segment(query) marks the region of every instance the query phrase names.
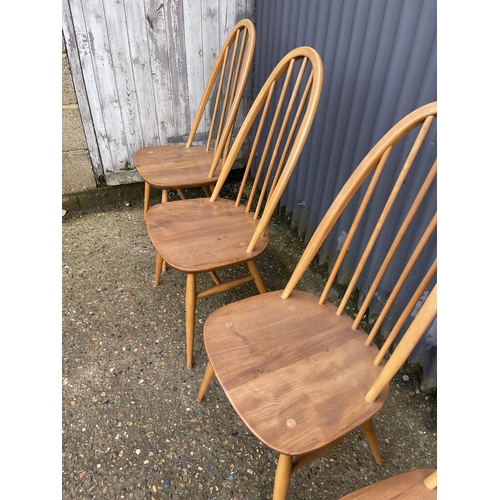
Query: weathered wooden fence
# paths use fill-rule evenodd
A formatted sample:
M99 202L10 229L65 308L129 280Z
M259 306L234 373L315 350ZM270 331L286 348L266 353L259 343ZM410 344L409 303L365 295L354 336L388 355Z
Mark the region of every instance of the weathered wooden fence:
M107 1L63 0L63 29L68 55L93 168L100 182L112 185L141 181L133 162L133 154L142 146L165 144L179 137L187 135L208 77L221 46L230 30L242 18L253 18L254 0L144 0L121 0Z

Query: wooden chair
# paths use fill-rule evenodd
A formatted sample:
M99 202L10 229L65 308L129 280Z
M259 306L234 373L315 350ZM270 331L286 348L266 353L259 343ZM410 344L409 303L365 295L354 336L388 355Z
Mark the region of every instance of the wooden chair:
M243 299L218 309L207 318L204 328L204 342L209 361L197 398L201 402L214 373L232 405L249 430L265 445L279 453L274 489L274 500L285 499L292 473L329 451L351 431L361 426L377 463L381 464L381 456L371 419L382 407L387 399L390 380L401 367L436 315L436 260L418 277L413 270L436 228L435 214L422 232L421 219L413 231L408 230L436 176L437 162L428 161L431 154L425 154L414 162L420 149L434 151L426 136L436 116L436 103L430 103L407 115L380 139L351 175L338 194L310 240L285 289ZM329 233L341 235L344 241L319 301L316 295L294 288L325 241ZM380 284L389 269L390 292L368 334L358 327L370 317L368 309L376 292L387 297ZM338 275L351 276L339 304L326 300ZM409 178L424 180L414 201L397 196ZM390 318L391 330L379 351L373 342L385 320ZM372 233L364 226L358 241L356 232L364 215L374 220ZM362 300L354 319L346 314L346 306L353 307L353 297L359 294ZM407 330L388 361L384 361L396 337ZM433 288L408 328L418 302ZM365 289L359 287L361 274L370 286ZM408 208L406 215L401 211L400 198ZM389 161L389 154L394 150L396 163ZM411 247L403 245L405 235L412 243ZM415 162L417 171L410 177L409 172ZM382 190L386 203L375 194ZM391 219L391 208L396 211L396 219ZM395 180L392 190L387 180ZM395 234L390 239L384 229ZM410 296L405 306L402 298ZM406 250L405 256L398 249Z
M398 499L411 500L437 500L437 469L418 469L410 472L403 473L387 479L378 482L351 493L338 500L394 500Z
M151 186L162 191L162 202L168 201L168 190L177 190L181 198L185 198L183 189L202 187L207 197L211 194L210 190L216 183L220 170L220 160L227 152L233 131L238 110L251 69L255 50L256 36L254 24L247 18L236 24L230 33L223 46L213 68L194 119L186 145L175 144L159 146L150 146L139 149L134 156L135 166L145 182L144 205L144 218L149 209ZM210 104L213 104L206 147L192 145L203 118L208 115ZM220 141L225 144L226 148L220 148L218 157L214 153Z
M323 66L319 54L311 47L299 47L288 53L276 66L259 92L236 137L224 163L221 173L210 198L193 198L154 205L146 214L146 225L150 238L158 253L157 274L161 271L162 261L187 275L186 294L186 351L188 368L192 368L196 300L254 281L260 293L268 291L255 260L266 248L269 242L267 226L294 169L309 132L318 106L323 78ZM219 193L250 132L252 136L250 153L236 201L219 197ZM221 282L215 271L238 266L247 263L250 275ZM196 277L199 273L210 273L216 286L197 292ZM250 193L245 192L254 162L256 169ZM224 144L219 143L215 156L219 156Z

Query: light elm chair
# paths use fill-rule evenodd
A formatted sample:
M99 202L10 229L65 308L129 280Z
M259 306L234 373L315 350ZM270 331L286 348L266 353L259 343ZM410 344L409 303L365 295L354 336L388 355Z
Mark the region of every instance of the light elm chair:
M194 198L153 205L146 214L147 231L158 254L157 273L163 262L186 275L186 355L188 368L192 368L196 303L200 299L253 281L261 294L268 291L255 260L267 248L269 241L267 226L293 172L310 130L318 107L323 79L323 66L319 54L311 47L297 47L284 56L271 73L256 97L228 153L211 197ZM251 146L239 191L235 200L219 197L220 192L237 157L248 142ZM222 282L217 274L220 269L239 267L245 263L250 274ZM214 281L214 286L200 291L196 288L197 275L208 272ZM215 157L221 157L225 144L220 142L215 153Z
M223 45L214 65L197 110L186 144L170 144L158 146L149 146L139 149L133 157L138 172L144 180L144 218L150 206L151 187L162 190L162 202L168 202L169 190L176 190L181 198L185 199L184 189L202 188L206 196L210 196L219 175L223 159L227 153L234 131L236 118L252 66L256 41L255 25L247 18L236 24L229 34ZM206 116L209 116L210 125L205 147L192 145L196 135ZM159 284L161 277L161 269L167 270L164 263L155 277L155 285ZM217 148L221 142L225 147Z
M437 116L437 103L430 103L408 114L389 130L375 145L349 177L329 208L309 242L285 289L249 297L226 305L209 315L204 326L204 343L209 360L197 399L202 400L214 375L234 408L250 432L264 444L279 454L273 500L282 500L286 497L292 473L329 451L354 429L362 427L376 462L381 465L382 459L372 419L383 406L389 394L389 382L402 366L437 314L436 261L415 267L436 231L436 215L429 214L429 222L415 218L436 178L437 160L432 159L433 149L416 163L415 158L428 140L427 135ZM313 294L295 287L329 235L334 229L344 240L320 298ZM361 327L373 298L385 298L380 311L367 332ZM343 295L335 302L327 297L340 274L350 276ZM408 199L407 179L417 180L415 200ZM358 303L352 299L359 293L361 275L369 285ZM389 294L380 286L389 271ZM388 336L380 330L386 319L390 319ZM389 157L394 150L397 162L389 164ZM370 224L360 225L363 216L369 216ZM343 214L349 216L337 227L337 223ZM413 166L420 175L409 176ZM360 227L364 228L358 240L356 232ZM347 314L347 305L356 312Z

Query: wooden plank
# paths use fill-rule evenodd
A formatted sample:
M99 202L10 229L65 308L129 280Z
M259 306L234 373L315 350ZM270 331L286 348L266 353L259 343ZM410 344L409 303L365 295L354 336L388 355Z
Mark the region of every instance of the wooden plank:
M234 22L235 24L245 18L255 22L254 10L255 4L254 0L236 0L236 10ZM243 96L236 120L236 127L240 127L251 106L251 90L253 77L251 75L247 84L247 89Z
M71 10L68 0L63 0L62 6L63 22L63 30L70 67L79 110L86 139L90 158L95 179L98 184L104 182L104 173L100 154L95 133L94 125L87 94L85 91L85 84L79 55L78 46Z
M235 0L221 0L220 3L219 28L219 51L222 45L237 21L237 6Z
M202 13L201 0L185 0L184 16L186 61L186 70L188 86L189 104L189 113L190 123L192 123L196 114L208 77L205 78L204 70L203 55L202 20ZM206 132L208 131L206 114L200 125L198 132Z
M235 24L242 19L246 18L254 21L254 0L236 0L236 11Z
M169 57L166 41L166 30L164 4L161 0L145 0L145 16L147 24L147 37L150 54L151 67L157 118L160 144L167 144L169 138L174 136L174 129L172 125L172 117L174 113L171 77L166 65Z
M220 7L221 11L219 17L219 42L221 47L227 37L234 26L238 21L238 7L234 0L222 0L220 3ZM241 107L240 105L235 123L235 127L238 128L241 124L244 118Z
M106 17L102 2L82 3L84 8L85 24L90 44L90 52L98 94L98 102L91 102L92 108L100 107L103 115L104 127L103 135L97 140L104 145L107 140L111 156L111 165L105 165L104 172L110 171L123 170L128 160L128 154L124 129L115 82L113 64Z
M129 46L128 24L125 15L125 8L122 0L116 0L112 2L103 2L103 8L106 21L105 22L109 44L109 57L113 72L108 77L113 80L109 82L110 87L114 85L117 96L118 109L115 111L120 114L123 130L123 149L121 149L120 166L129 169L133 160L133 155L142 144L140 123L136 95L136 91ZM114 123L120 123L117 116ZM131 36L135 35L132 29ZM121 163L124 159L125 164Z
M151 65L147 35L147 23L143 3L132 0L126 0L124 3L128 29L128 36L130 48L131 61L136 91L136 95L141 133L140 147L160 145L159 140L159 133L156 115L156 108Z
M69 8L71 13L82 74L82 86L76 85L80 82L75 81L75 89L77 93L86 94L88 101L97 143L101 160L102 170L102 174L111 169L112 162L111 153L106 136L106 132L103 113L99 101L99 94L97 84L97 80L93 63L92 44L92 40L86 28L85 17L83 7L80 0L69 0ZM70 46L68 50L73 49Z
M189 95L187 86L186 49L184 30L183 2L179 0L172 0L166 3L165 15L166 29L166 40L169 54L168 65L172 87L173 107L175 111L172 117L173 131L174 137L189 134L190 130L189 109Z
M203 74L204 82L207 82L223 42L219 42L219 27L218 18L219 16L218 3L213 1L211 2L202 3L202 30L201 28L202 36L203 64ZM209 113L207 113L206 124L206 130L209 131L211 118Z

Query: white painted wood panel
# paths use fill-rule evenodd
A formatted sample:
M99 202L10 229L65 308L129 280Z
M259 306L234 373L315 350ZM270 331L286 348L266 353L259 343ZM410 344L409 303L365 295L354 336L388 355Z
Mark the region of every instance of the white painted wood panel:
M129 45L129 39L127 31L127 23L123 0L115 0L111 2L103 1L103 9L110 53L109 57L110 69L106 68L109 72L109 78L114 80L114 86L110 81L109 88L110 99L114 99L116 93L116 102L119 108L113 107L117 115L113 124L118 127L121 121L122 127L122 132L118 137L118 131L116 135L117 139L123 141L123 147L119 147L118 167L112 170L120 170L124 168L131 168L129 159L141 145L141 133L132 63Z
M76 39L76 35L71 18L71 14L68 1L63 0L62 6L63 20L63 28L67 52L76 94L79 105L79 110L87 142L89 154L93 169L94 176L97 182L104 182L104 177L103 168L92 120L91 112L85 88L84 79L81 66L79 63L78 45Z
M173 137L188 134L190 129L189 108L189 96L187 82L186 60L187 56L186 50L183 11L183 2L180 0L172 0L167 2L165 11L166 31L167 36L166 40L169 56L169 67L172 86L173 107L175 111L172 116L173 128Z
M186 67L189 97L189 116L190 124L194 119L198 106L199 99L203 92L205 84L208 78L205 74L203 61L204 59L203 46L202 27L203 21L201 0L185 0L184 18L186 54L191 54L191 56L186 58ZM206 116L200 126L200 130L206 131Z
M99 103L97 80L94 73L94 67L92 59L93 43L92 36L89 32L86 25L83 7L80 0L69 0L69 9L70 13L67 18L63 18L63 23L65 19L72 22L72 24L75 34L76 49L74 55L68 53L70 67L81 67L83 77L83 81L79 82L73 78L74 82L80 109L87 104L89 108L101 161L104 179L106 172L112 164L110 148L106 139L104 114ZM84 130L88 131L88 122L85 122ZM87 142L89 144L89 134L86 132ZM65 33L71 29L68 26L64 31ZM68 46L69 39L65 38ZM96 169L94 163L92 168ZM73 76L75 71L72 70Z
M161 0L145 0L145 14L148 25L147 34L155 100L157 111L157 118L160 143L162 144L166 143L168 138L175 136L172 124L173 104L172 86L168 64L168 50L166 42L166 31L164 5Z
M106 20L102 1L89 2L81 2L84 9L84 20L87 31L86 35L90 43L90 55L97 92L98 102L90 104L93 111L99 105L103 117L104 128L97 137L99 145L108 142L111 159L111 164L103 162L105 175L111 171L125 169L128 156L123 123L121 118L120 107L114 72Z
M127 30L131 33L128 37L132 67L134 78L136 92L135 94L138 108L140 128L141 128L140 147L147 145L160 145L157 123L156 103L155 103L151 64L149 53L144 5L142 2L127 1L124 3L127 22Z

